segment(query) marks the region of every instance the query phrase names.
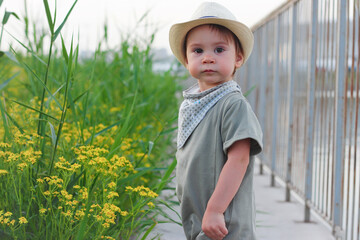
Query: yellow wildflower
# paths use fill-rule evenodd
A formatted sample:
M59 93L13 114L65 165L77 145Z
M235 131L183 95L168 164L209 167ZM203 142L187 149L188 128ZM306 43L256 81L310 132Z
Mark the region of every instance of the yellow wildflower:
M154 208L155 206L153 202L150 202L146 204L151 208Z
M107 196L108 199L110 199L114 197L119 197L119 194L116 192L111 191Z
M109 188L112 189L116 187L116 183L114 182L110 182L108 185Z
M28 164L26 163L21 163L16 166L18 166L18 170L23 171L26 166L27 168Z
M3 169L0 169L0 176L3 175L8 174L8 171Z
M122 211L120 212L121 216L125 216L124 217L128 215L128 212L126 211Z
M1 148L10 148L11 146L11 144L1 142L0 145Z
M82 210L77 210L75 214L75 215L78 220L85 216L85 212Z
M106 222L101 225L105 228L109 228L110 226L110 224Z
M39 183L44 183L44 180L42 178L38 178L36 181Z
M101 239L104 239L115 240L115 238L108 236L101 236Z
M39 210L40 215L41 214L45 214L47 210L48 209L42 208Z
M27 219L24 217L20 217L19 220L20 225L21 224L25 224L28 223Z
M69 210L65 212L61 212L61 214L62 214L66 217L70 217L71 215L71 211Z
M12 216L12 213L11 212L7 212L3 215L6 217Z

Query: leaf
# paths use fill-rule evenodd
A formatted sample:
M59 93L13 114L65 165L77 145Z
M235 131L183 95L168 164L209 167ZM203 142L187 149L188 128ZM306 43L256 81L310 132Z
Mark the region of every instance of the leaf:
M29 109L42 114L58 122L59 122L61 121L56 118L46 113L34 108L29 106L25 104L12 99L7 99L18 104Z
M88 196L90 197L88 197L85 209L86 209L85 214L83 219L81 220L79 229L78 234L77 234L75 239L78 240L83 240L86 234L86 225L87 225L90 208L90 204L92 203L91 198L93 189L97 180L99 176L99 172L95 177L89 189Z
M177 215L180 220L181 218L180 214L165 201L161 199L159 199L157 200L166 206L166 207ZM173 222L178 224L178 225L182 226L181 222L179 222L169 217L168 214L167 215L164 211L162 215ZM163 215L166 214L166 216Z
M83 96L89 92L89 89L87 90L82 93L72 101L72 105L73 104L76 102ZM69 108L70 108L70 104L66 107Z
M128 182L141 176L147 173L147 172L151 172L153 169L154 168L149 168L142 170L134 174L132 174L125 178L121 178L121 179L117 181L117 185L120 186L127 182ZM136 168L135 170L137 170Z
M3 1L4 0L0 0L0 7L2 5Z
M2 24L5 25L9 19L11 15L12 15L18 19L19 21L20 19L17 15L16 13L12 12L5 11L5 14L2 21Z
M47 64L30 49L26 46L10 33L8 31L7 33L13 38L21 45L38 60L40 61L38 62L40 62L46 66ZM10 58L14 61L16 61L17 64L19 62L15 59ZM17 52L12 48L11 46L11 50L14 52Z
M60 25L55 32L53 36L52 41L56 41L55 40L59 34L66 22L69 16L72 11L78 0L76 0L68 12L62 23ZM43 0L45 1L47 0Z
M65 60L66 64L68 64L68 59L69 57L67 52L66 47L64 43L63 37L61 36L62 49L62 53Z
M49 122L48 121L50 128L51 134L51 138L53 146L55 146L57 137L56 135L54 126Z
M8 83L18 75L21 73L19 72L18 72L11 77L5 81L0 85L0 91L7 86Z
M0 51L0 57L4 56L5 53L2 51Z
M18 129L21 133L22 135L25 131L24 132L23 128L21 128L19 124L12 118L10 114L8 114L8 113L5 109L5 113L9 119Z
M244 93L245 98L246 97L256 88L256 84L254 85L248 90Z
M152 150L154 145L154 142L150 141L149 140L149 145L148 154L147 152L148 156L150 156Z
M164 188L170 178L170 176L175 168L177 164L177 160L175 159L174 159L170 166L169 166L160 183L158 183L156 191L158 193Z
M44 83L30 67L25 63L23 63L23 64L28 71L30 71L41 84L48 93L50 95L51 99L53 99L58 106L61 111L63 111L63 109L61 105L51 92L48 88ZM63 86L63 85L55 92L56 94Z
M9 137L10 140L10 130L5 114L5 109L2 102L0 100L0 109L3 122L3 125L5 130L4 141L6 137Z
M85 142L86 145L90 143L91 140L95 138L101 134L114 127L121 124L122 122L123 121L119 121L115 123L106 128L105 128L100 131L96 133L92 136L88 138Z
M44 5L45 9L48 22L49 27L52 35L53 35L54 31L54 25L52 21L52 18L48 2L47 0L43 0Z
M148 227L148 229L145 233L141 239L142 240L146 240L146 238L154 228L157 224L157 222L154 222L150 227L149 229Z
M5 54L9 59L18 64L19 64L18 60L16 58L13 54L14 53L9 52L5 52Z

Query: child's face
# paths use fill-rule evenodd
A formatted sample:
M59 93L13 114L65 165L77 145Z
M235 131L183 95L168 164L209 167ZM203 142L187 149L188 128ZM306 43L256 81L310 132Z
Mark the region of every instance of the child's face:
M239 68L243 61L243 57L241 53L236 53L234 40L228 37L228 38L217 31L212 29L207 25L202 25L191 30L188 35L186 43L186 67L191 75L199 81L200 91L204 91L222 83L226 82L232 79L235 68Z

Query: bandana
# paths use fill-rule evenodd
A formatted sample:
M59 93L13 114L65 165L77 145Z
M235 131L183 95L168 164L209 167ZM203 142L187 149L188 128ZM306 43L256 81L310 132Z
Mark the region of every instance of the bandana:
M240 86L234 81L232 80L227 82L226 82L207 90L200 92L198 84L191 87L183 92L184 101L182 103L180 107L179 114L178 126L177 147L179 150L184 145L188 138L192 133L205 116L208 111L223 97L229 93L234 92L241 92Z

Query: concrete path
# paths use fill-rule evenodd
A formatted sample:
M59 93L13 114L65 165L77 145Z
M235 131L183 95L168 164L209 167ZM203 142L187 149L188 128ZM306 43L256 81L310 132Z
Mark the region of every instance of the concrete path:
M276 182L276 187L270 187L270 175L268 170L264 166L264 174L260 176L257 162L255 170L254 183L257 212L256 224L258 240L335 240L331 233L331 230L327 223L326 223L313 213L311 216L311 223L303 223L304 213L304 208L303 204L299 202L293 193L291 202L285 202L285 192L284 185L278 178ZM165 223L159 224L148 239L175 240L186 240L181 226L174 223ZM174 219L179 220L176 214L170 211L167 211ZM174 209L178 211L178 207Z

